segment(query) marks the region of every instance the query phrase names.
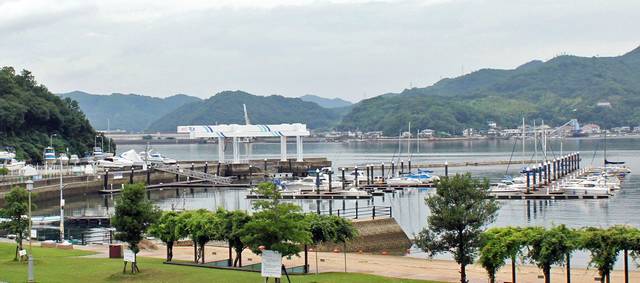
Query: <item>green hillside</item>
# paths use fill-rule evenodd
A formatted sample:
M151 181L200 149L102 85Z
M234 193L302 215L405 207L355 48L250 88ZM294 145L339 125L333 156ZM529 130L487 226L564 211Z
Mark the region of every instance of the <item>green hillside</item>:
M268 124L300 122L305 123L311 128L325 128L333 126L341 118L337 113L341 110L328 109L321 107L315 103L302 101L298 98L286 98L278 95L264 96L258 96L240 91L226 91L217 94L201 102L186 104L152 123L148 130L169 132L176 131L177 125L204 124L245 124L242 104L246 104L250 119L252 124Z
M109 127L112 130L118 129L135 132L139 132L144 130L155 120L185 104L201 100L198 98L181 94L172 96L165 98L161 98L131 94L122 94L116 93L109 95L99 95L78 91L74 92L59 94L62 97L68 97L77 101L91 123L96 129L105 130Z
M444 79L429 87L408 89L398 94L384 95L365 100L353 106L352 110L345 116L339 126L340 129L382 130L387 134L395 135L410 122L415 129L423 129L428 128L458 134L464 129L470 127L478 129L486 128L486 121L494 121L505 127L514 127L520 124L523 116L529 119L544 119L547 124L562 124L575 117L582 123L596 123L606 127L621 126L640 126L640 47L624 55L616 57L592 57L560 56L546 62L532 61L512 70L483 69L454 79ZM597 106L598 102L610 102L611 107Z
M347 107L352 105L353 103L350 102L339 98L326 98L314 95L313 95L308 94L303 96L299 97L301 100L309 102L313 102L325 108L342 108Z
M34 161L42 161L42 154L45 147L49 145L49 137L52 133L57 135L53 138L54 147L58 150L64 150L68 148L71 153L80 153L89 152L94 143L96 133L76 102L69 99L63 99L49 92L45 86L38 84L32 74L28 71L24 70L18 75L12 67L3 67L0 71L0 146L10 146L15 147L19 159L30 159Z

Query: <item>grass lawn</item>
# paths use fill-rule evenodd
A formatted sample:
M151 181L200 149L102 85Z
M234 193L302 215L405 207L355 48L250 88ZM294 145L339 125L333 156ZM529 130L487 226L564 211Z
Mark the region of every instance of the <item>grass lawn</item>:
M91 252L75 250L70 251L47 248L34 247L33 252L35 260L35 274L37 282L191 282L262 282L259 273L192 267L164 265L161 259L138 257L138 262L141 272L135 275L122 274L123 263L122 259L87 258L82 256L91 255ZM320 275L292 276L292 282L352 282L356 283L399 282L430 282L426 281L387 278L378 276L352 273L326 273ZM25 282L27 278L27 264L13 261L13 257L15 250L15 245L0 243L0 282Z

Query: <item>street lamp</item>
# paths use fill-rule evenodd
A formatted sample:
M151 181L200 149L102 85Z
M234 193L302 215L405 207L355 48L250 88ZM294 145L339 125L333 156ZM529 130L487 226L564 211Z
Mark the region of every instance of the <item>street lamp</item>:
M55 135L56 136L58 135L54 133L55 134L51 134L50 137L50 147L52 147L52 139Z
M26 182L26 186L28 193L28 205L29 225L29 229L28 233L29 237L29 244L28 267L28 282L35 282L34 271L33 272L34 266L32 250L32 239L31 235L32 225L32 214L31 209L32 205L31 200L31 193L33 189L33 181L31 180L27 180Z

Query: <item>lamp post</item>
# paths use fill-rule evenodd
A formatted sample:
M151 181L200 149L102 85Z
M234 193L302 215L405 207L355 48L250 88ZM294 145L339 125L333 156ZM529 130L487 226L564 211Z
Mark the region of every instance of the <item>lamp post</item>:
M28 267L28 282L35 282L34 271L33 272L34 267L32 249L32 240L31 236L32 224L32 220L31 205L32 207L31 199L31 195L33 188L33 181L29 179L29 180L26 181L26 186L28 193L28 201L29 229L28 233L29 237L29 244Z
M52 147L52 139L55 135L56 136L58 135L54 133L55 134L52 134L48 137L50 137L50 147Z
M63 189L64 185L63 184L62 159L60 158L59 157L60 161L59 183L60 197L60 242L64 242L64 208L65 202L63 196Z

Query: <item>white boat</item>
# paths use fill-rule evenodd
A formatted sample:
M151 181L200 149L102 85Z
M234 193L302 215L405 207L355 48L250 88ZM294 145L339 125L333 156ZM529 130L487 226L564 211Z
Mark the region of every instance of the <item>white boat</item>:
M76 154L72 154L69 159L69 163L74 164L78 164L80 162L80 158Z
M55 150L52 148L54 147L48 146L50 147L46 147L43 153L44 161L48 163L53 163L56 161Z
M133 166L133 162L129 160L123 158L117 157L104 157L106 158L97 161L97 166L105 168L120 168Z
M144 161L141 157L135 150L131 149L119 155L119 157L130 161L133 163L133 166L142 166L144 165Z
M7 168L9 171L13 171L18 170L25 166L25 162L23 161L19 161L15 159L11 158L13 159L8 159L0 160L0 168Z
M94 159L92 160L98 160L103 158L104 157L104 153L101 147L94 147L93 150L91 157Z
M418 186L423 184L421 180L412 178L404 177L393 177L395 178L390 178L386 180L386 184L393 186L409 186L414 185Z
M177 160L169 158L157 152L153 152L149 151L150 152L140 152L140 156L142 156L146 160L148 164L160 164L169 165L176 164Z
M1 164L3 160L10 160L15 158L16 156L14 152L8 148L4 148L6 149L0 150L0 162Z
M318 187L316 184L316 176L308 176L297 180L289 181L283 181L280 183L282 188L286 190L314 190ZM328 180L321 174L319 181L320 181L319 188L321 190L329 190L329 185ZM332 188L339 189L342 187L342 183L338 181L331 181Z
M608 195L611 193L610 189L606 186L601 185L597 182L593 181L583 181L576 183L569 183L562 186L562 188L567 194L578 195Z
M66 153L61 153L57 159L57 162L63 162L61 163L66 164L68 163L70 159L67 155Z
M516 193L523 192L523 188L515 185L516 184L510 184L499 182L501 183L494 183L490 184L490 193ZM524 189L526 190L526 186Z

